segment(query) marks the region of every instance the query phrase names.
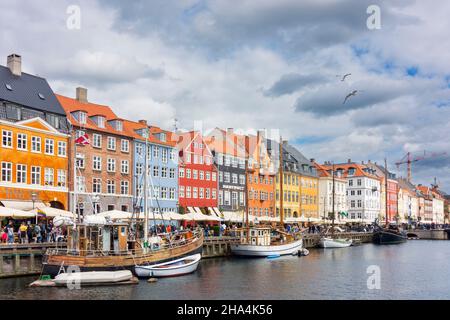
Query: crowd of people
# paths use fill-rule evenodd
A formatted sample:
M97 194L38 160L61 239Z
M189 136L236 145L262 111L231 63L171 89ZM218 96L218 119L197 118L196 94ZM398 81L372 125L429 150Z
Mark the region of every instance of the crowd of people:
M8 244L21 243L19 244L34 243L47 243L60 241L64 239L66 231L62 228L54 226L51 220L49 221L41 221L34 224L30 221L23 221L9 220L5 226L1 228L1 236L0 234L1 243Z

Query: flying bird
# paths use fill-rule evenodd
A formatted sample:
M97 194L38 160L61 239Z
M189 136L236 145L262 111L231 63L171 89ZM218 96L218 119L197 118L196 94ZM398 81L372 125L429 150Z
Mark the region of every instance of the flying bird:
M350 98L357 95L358 92L362 92L361 91L355 90L351 92L346 96L344 101L343 104L345 104L349 98Z
M346 78L352 75L351 73L346 73L348 74L343 75L341 80L342 82L345 81ZM341 75L336 75L336 77L341 77Z

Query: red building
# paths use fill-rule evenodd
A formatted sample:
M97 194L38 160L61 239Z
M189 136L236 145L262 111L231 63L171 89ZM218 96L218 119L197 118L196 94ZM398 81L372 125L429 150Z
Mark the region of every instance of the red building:
M387 211L388 220L390 221L394 221L398 213L398 183L395 179L388 178L387 183L387 207L388 213Z
M193 210L199 212L199 209L204 214L213 214L212 210L218 211L218 179L217 170L214 164L212 153L205 142L201 133L194 131L178 134L179 166L179 205L187 211L184 212L190 212Z

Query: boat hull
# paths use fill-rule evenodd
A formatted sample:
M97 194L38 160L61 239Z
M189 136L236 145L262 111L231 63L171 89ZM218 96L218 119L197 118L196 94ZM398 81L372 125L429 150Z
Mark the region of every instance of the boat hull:
M231 245L231 250L232 254L240 256L261 257L265 257L279 255L291 255L297 252L302 249L303 243L302 239L290 243L278 245L260 246L255 245L239 244L235 244Z
M407 241L407 237L403 235L395 233L383 231L377 231L376 233L375 231L373 238L373 242L376 244L383 245L394 244L398 244L403 243Z
M173 277L185 275L195 272L197 269L201 259L201 254L197 254L193 256L190 256L180 259L175 260L171 263L175 264L173 265L165 263L151 266L135 266L135 273L138 277L143 278L155 277L156 278L169 277ZM174 265L178 262L183 262L184 259L192 260L192 262L180 265Z
M57 284L65 284L72 283L76 282L82 285L84 284L97 283L114 283L128 281L132 280L132 273L127 270L120 270L122 271L108 272L89 272L71 273L67 273L61 274L56 277L54 281Z
M72 270L78 272L101 271L111 271L130 270L135 276L135 265L153 265L171 261L196 254L201 254L203 249L203 237L195 242L183 247L153 252L145 255L135 256L131 255L103 257L85 257L66 255L46 255L42 264L43 266L42 275L48 275L53 278L62 272L61 269L65 272Z
M325 248L341 248L350 247L352 244L352 240L346 240L336 241L336 239L328 238L321 238L319 244L320 247Z

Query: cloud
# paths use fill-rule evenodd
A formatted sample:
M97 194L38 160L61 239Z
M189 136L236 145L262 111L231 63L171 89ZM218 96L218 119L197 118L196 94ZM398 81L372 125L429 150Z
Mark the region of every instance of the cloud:
M282 76L279 80L272 85L272 87L265 91L265 96L279 96L287 94L291 94L305 87L325 82L327 80L324 76L312 74L308 75L298 74L294 73L290 73Z

